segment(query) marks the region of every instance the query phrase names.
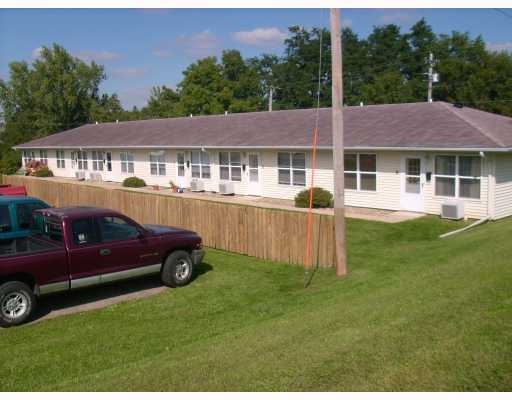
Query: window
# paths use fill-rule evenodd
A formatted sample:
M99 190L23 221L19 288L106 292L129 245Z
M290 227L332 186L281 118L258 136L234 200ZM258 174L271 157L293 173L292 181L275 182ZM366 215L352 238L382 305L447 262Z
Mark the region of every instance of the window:
M103 217L98 219L98 223L101 235L102 242L109 242L121 240L125 240L137 238L139 234L137 228L123 219L118 217Z
M210 170L210 160L209 153L202 151L191 151L191 173L193 178L199 178L208 179L211 177Z
M47 150L40 150L39 153L40 162L43 164L47 165L48 163L48 161Z
M177 153L177 160L178 176L180 177L184 177L185 175L185 160L184 153Z
M23 151L23 160L25 166L29 161L36 159L35 158L35 153L34 151L30 151L27 150Z
M35 223L36 227L41 225L36 220L42 220L42 224L41 233L48 238L56 241L63 242L63 238L62 227L60 219L56 218L51 218L53 217L48 218L38 215L35 219Z
M29 229L33 224L32 214L34 210L42 209L48 207L41 203L27 203L25 204L16 204L16 212L18 223L20 229Z
M112 153L110 152L106 152L106 161L107 171L112 171Z
M98 151L94 150L96 151L92 151L92 167L93 171L103 171L104 163L104 152L102 151Z
M344 154L344 167L345 189L364 191L376 191L376 154Z
M77 219L72 222L72 231L74 243L78 245L83 245L99 243L99 237L96 225L93 218L85 218L83 219Z
M476 156L461 156L441 155L435 157L435 194L439 196L469 198L480 199L481 166L481 159Z
M88 168L88 156L86 151L75 151L71 153L72 162L72 166L73 168L77 168L79 170L87 170Z
M305 153L278 152L277 156L278 166L278 183L286 185L305 186L306 184Z
M65 167L65 154L64 150L57 150L56 153L57 164L57 168L64 169Z
M0 206L0 232L7 232L11 231L12 228L10 215L9 208L7 205L3 205L5 206Z
M241 181L241 156L240 152L219 152L219 165L220 179L222 180Z
M166 175L166 173L165 154L163 150L161 151L151 152L149 156L150 160L150 169L151 175Z
M121 166L121 172L124 173L133 173L134 171L134 157L133 153L129 152L121 152L120 154Z

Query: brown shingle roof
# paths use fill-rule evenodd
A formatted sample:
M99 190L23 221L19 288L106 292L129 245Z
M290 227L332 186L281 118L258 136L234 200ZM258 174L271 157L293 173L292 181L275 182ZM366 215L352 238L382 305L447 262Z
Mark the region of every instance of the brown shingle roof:
M95 124L86 125L16 146L16 148L73 148L80 147L111 148L164 147L185 148L201 146L231 148L241 147L280 148L305 148L311 146L316 109L303 109L268 112L256 112L224 115L189 117ZM512 118L506 117L469 108L458 108L442 102L348 107L344 109L345 144L346 148L436 148L496 149L512 147ZM319 110L319 147L332 147L331 132L331 109L324 108Z

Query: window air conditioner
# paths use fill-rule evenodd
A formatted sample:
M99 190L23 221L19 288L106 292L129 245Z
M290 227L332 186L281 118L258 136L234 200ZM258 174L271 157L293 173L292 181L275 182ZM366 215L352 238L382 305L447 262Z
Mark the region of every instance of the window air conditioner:
M204 191L204 181L194 180L190 182L192 183L191 184L190 191L195 192L200 192Z
M234 184L231 182L223 182L219 183L219 193L225 195L230 195L234 194Z
M461 201L453 201L451 202L446 202L441 205L441 217L447 219L459 220L464 218L464 203Z

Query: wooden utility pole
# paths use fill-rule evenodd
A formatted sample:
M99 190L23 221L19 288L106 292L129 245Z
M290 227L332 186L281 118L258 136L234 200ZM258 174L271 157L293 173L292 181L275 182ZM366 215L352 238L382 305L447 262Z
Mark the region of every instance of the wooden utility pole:
M335 237L336 269L337 276L342 276L347 273L346 258L346 249L344 203L344 166L343 121L343 92L342 69L342 50L340 20L340 13L339 9L331 9L330 13L331 31L332 87L332 124L333 146L334 184L334 215Z

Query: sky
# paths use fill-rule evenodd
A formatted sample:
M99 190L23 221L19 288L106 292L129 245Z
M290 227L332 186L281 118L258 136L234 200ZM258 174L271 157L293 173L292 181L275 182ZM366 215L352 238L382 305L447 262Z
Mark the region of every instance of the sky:
M102 83L101 90L108 93L117 93L124 107L130 109L134 106L141 107L145 105L151 88L156 85L164 85L175 88L182 78L182 73L189 64L200 58L213 55L220 56L223 49L239 49L245 58L267 53L283 54L283 42L287 35L287 27L297 25L306 27L329 26L329 12L325 9L63 9L0 9L0 79L9 79L9 62L23 60L31 62L37 59L39 48L57 43L63 46L72 54L88 62L92 60L104 66L108 78ZM392 23L400 25L404 31L424 16L436 33L448 33L455 31L469 32L473 38L480 33L490 48L494 49L512 51L512 18L492 9L343 9L342 14L342 24L351 27L360 37L366 37L374 26ZM512 14L512 9L506 9L506 13Z

